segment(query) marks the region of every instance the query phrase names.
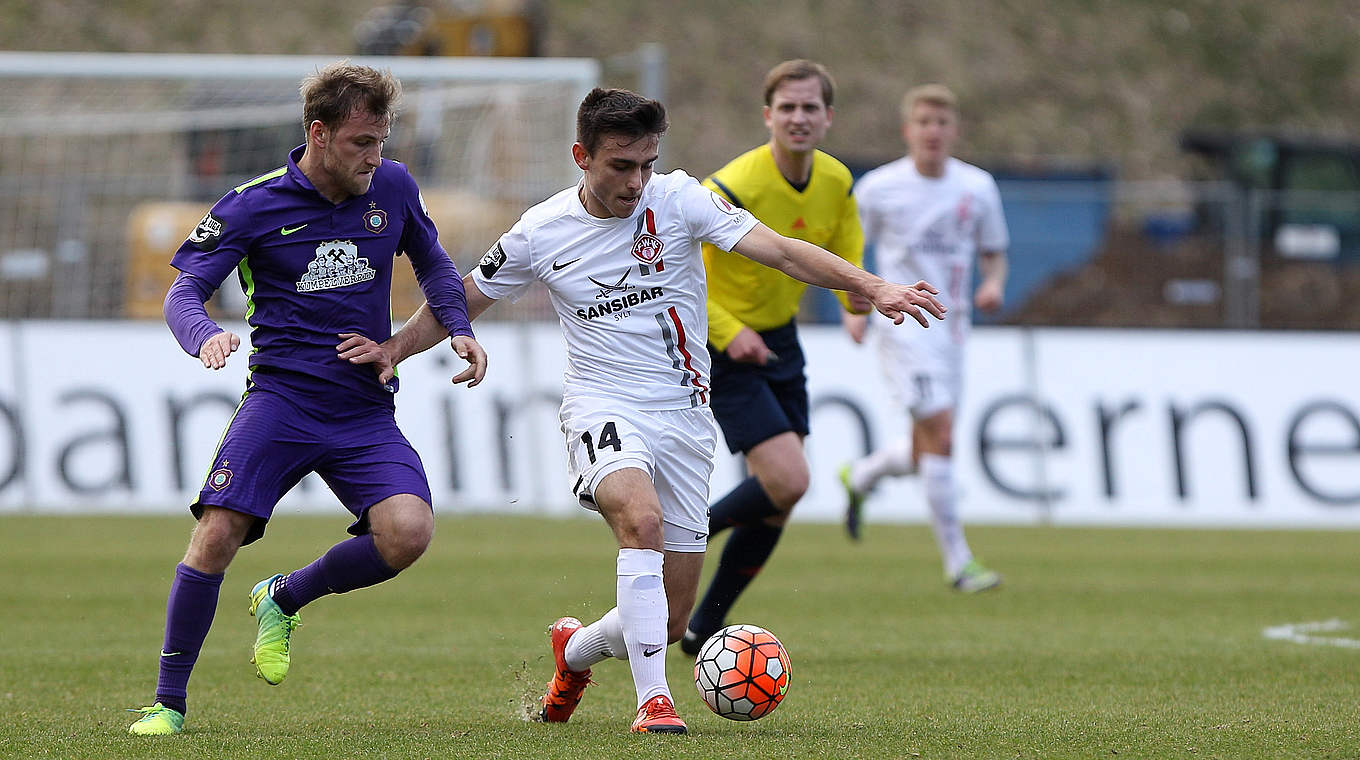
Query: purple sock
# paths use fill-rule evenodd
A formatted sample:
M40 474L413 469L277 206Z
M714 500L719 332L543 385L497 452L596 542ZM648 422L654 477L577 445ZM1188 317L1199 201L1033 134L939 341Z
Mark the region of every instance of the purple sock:
M181 563L177 567L168 598L164 641L161 654L156 699L164 705L183 714L187 712L187 684L202 645L212 624L224 575L202 573Z
M280 580L271 591L271 596L285 615L295 614L300 608L322 596L333 593L342 593L374 585L395 577L399 573L385 562L376 548L371 534L365 534L336 544L317 560L305 567L292 572Z

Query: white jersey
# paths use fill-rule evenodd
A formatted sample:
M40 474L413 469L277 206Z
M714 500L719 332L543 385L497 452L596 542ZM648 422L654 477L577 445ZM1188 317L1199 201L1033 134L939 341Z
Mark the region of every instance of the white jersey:
M472 276L477 287L489 298L519 297L535 279L546 284L567 342L568 361L564 379L564 400L587 397L620 399L641 410L674 410L708 405L711 377L707 341L706 283L699 243L708 242L729 251L758 221L748 212L730 204L679 170L651 177L631 218L595 218L584 209L574 186L531 208L487 253Z
M972 271L978 250L1004 252L1010 242L996 183L988 172L953 157L947 159L942 177L921 176L909 155L870 171L859 180L854 189L867 242L875 244L876 272L886 280L910 284L923 279L940 288L939 300L950 310L941 330L891 331L911 340L940 340L945 334L955 343L962 343L969 329L972 303Z

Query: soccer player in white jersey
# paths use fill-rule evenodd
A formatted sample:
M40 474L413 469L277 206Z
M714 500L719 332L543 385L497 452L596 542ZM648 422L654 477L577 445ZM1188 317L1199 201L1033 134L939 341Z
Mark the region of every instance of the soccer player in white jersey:
M956 96L944 85L929 84L910 89L902 103L903 132L909 155L866 173L855 187L867 242L874 244L878 272L890 280L925 279L945 287L939 298L951 311L946 329L927 331L882 331L879 344L884 370L892 387L912 416L910 435L841 468L840 478L847 494L846 526L852 537L858 539L863 499L883 476L921 473L933 530L942 555L946 579L960 592L975 592L997 587L1002 579L973 557L956 510L956 492L951 455L954 412L960 400L966 341L970 328L970 287L975 256L982 279L971 300L980 310L995 311L1002 307L1007 268L1008 233L996 184L990 173L951 156L959 132ZM864 319L846 323L855 342L864 340Z
M573 493L583 507L600 512L617 539L616 607L588 626L569 616L558 619L549 629L556 670L541 702L539 718L548 722L566 722L578 704L595 664L610 657L630 662L638 709L631 730L640 733L687 733L687 726L676 713L665 675L665 648L682 637L696 595L708 530L706 515L716 436L710 409L705 273L699 245L706 240L816 285L858 293L898 324L908 315L928 327L925 312L941 318L944 312L928 283L905 286L886 282L809 243L780 236L680 171L652 174L667 121L663 105L625 90L596 88L579 107L573 157L584 174L580 183L529 209L465 278L470 315L475 317L500 298L518 298L535 279L546 284L568 345L561 416ZM341 358L374 364L382 378L404 357L435 344L444 333L424 307L384 345L358 338L341 344Z

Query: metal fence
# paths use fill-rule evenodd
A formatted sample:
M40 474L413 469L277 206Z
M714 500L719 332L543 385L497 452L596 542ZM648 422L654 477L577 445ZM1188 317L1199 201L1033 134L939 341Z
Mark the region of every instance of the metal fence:
M1002 196L1012 236L1006 306L999 315L975 315L981 324L1171 328L1360 329L1360 193L1283 192L1242 189L1230 183L1074 181L1000 181ZM110 217L113 194L89 195L95 184L75 176L56 185L82 191L49 196L51 208L14 203L0 218L0 319L156 317L163 284L169 280L168 257L211 202L184 192L172 206L184 212L137 219L125 203L122 217ZM447 246L465 272L518 212L507 209L496 226L473 230L467 223L443 225ZM536 289L518 303L493 308L488 319L527 321L554 319L546 294ZM809 321L835 322L838 307L829 294L810 289L803 317ZM395 294L400 311L420 298L411 278L403 278L396 287L413 291ZM0 196L22 198L24 188L0 175ZM483 212L445 209L446 218L485 217ZM219 317L243 305L228 296ZM100 186L131 192L131 184L104 181ZM79 171L80 165L56 163L48 169ZM479 202L475 197L451 196L450 204Z
M1012 232L1011 271L1005 311L984 322L1060 326L1335 330L1360 328L1360 193L1248 190L1228 182L1159 182L1003 183L1000 188Z

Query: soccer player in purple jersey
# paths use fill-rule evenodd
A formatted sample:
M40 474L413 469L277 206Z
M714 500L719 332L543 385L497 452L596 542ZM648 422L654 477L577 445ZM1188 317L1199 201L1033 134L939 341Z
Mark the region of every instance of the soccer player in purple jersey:
M252 347L246 391L216 451L202 490L190 508L198 521L171 585L155 703L129 729L137 735L168 735L183 730L189 677L214 616L224 572L240 547L261 537L277 501L309 472L318 472L356 519L345 539L306 567L259 581L250 592L250 611L259 625L252 659L259 677L276 686L289 672L291 639L301 607L326 594L345 592L386 581L413 563L428 546L434 527L429 485L419 457L395 424L393 396L397 380L380 385L370 369L337 358L336 345L354 335L391 335L390 294L393 257L406 252L433 313L451 338L452 349L470 365L453 379L475 387L485 375L486 355L472 334L461 277L441 245L413 177L403 165L380 157L400 98L400 83L389 73L340 61L305 77L301 86L306 143L291 151L286 165L236 187L212 207L171 260L180 273L165 298L165 318L180 345L208 368L221 369L241 340L209 319L203 304L234 269L247 295Z

